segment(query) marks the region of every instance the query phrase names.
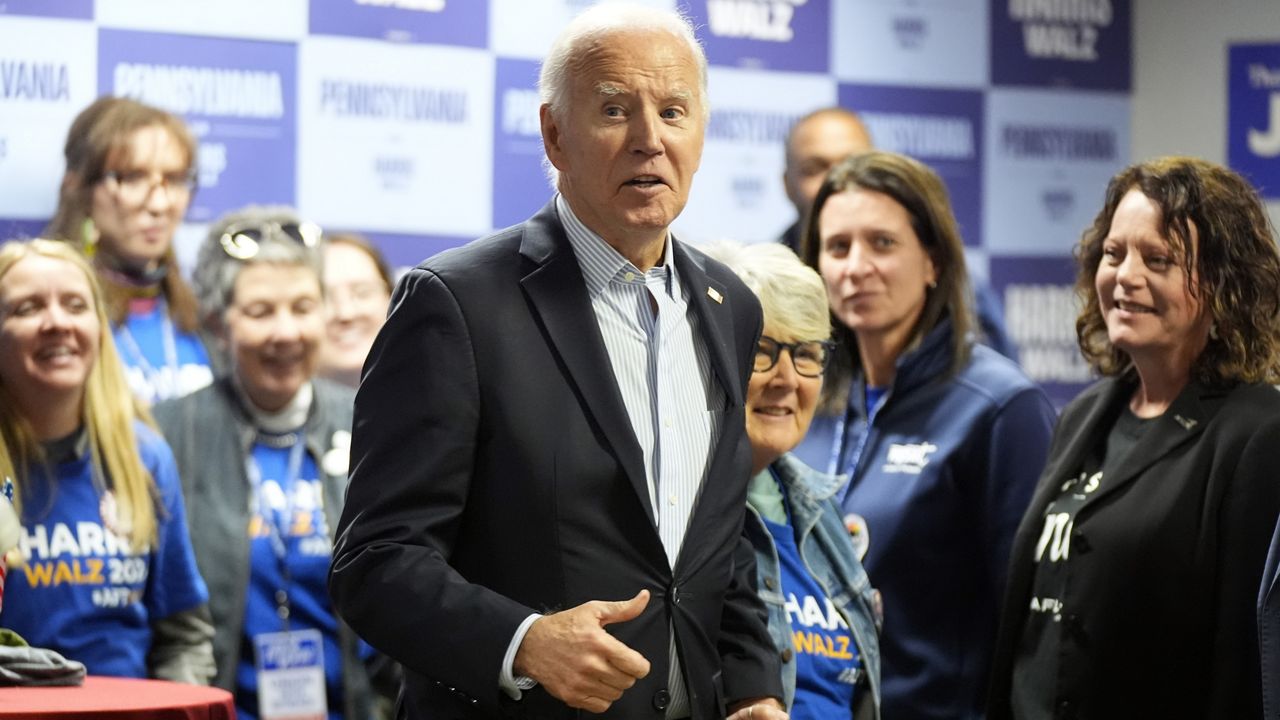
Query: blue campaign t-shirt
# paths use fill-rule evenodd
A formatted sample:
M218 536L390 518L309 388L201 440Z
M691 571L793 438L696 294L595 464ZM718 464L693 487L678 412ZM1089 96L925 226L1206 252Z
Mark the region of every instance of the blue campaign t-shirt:
M314 458L299 446L276 447L259 442L252 447L250 474L252 498L249 528L251 573L245 612L241 658L237 673L236 702L240 720L256 720L258 711L258 682L254 659L255 635L282 632L287 628L278 614L277 592L285 587L279 558L272 539L273 530L281 532L290 581L288 585L289 630L319 630L323 641L329 719L340 720L343 703L341 654L337 622L327 592L327 576L332 550L324 509L323 487ZM301 456L296 477L290 477L290 455L298 447Z
M796 689L793 704L789 714L792 720L826 720L851 717L855 690L861 671L861 661L856 643L848 626L820 585L807 571L799 554L792 527L764 519L765 524L773 538L780 564L781 591L786 601L787 616L790 624L796 669Z
M163 299L131 301L125 321L113 329L113 338L125 367L129 385L135 396L150 404L185 395L209 385L213 378L209 359L204 345L195 334L183 331L175 326L169 316Z
M20 548L26 563L7 572L0 625L18 633L33 646L52 649L85 665L89 674L128 677L148 677L146 658L152 641L151 623L208 602L207 589L198 572L185 521L185 512L174 459L169 449L153 430L139 423L134 425L144 466L152 474L160 499L158 538L155 546L136 553L129 546L128 535L115 518L114 494L94 481L88 452L53 467L52 483L43 466L34 467L23 502Z

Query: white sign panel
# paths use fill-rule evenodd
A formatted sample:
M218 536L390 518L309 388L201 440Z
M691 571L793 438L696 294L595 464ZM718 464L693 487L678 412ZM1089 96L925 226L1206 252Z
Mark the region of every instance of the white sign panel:
M308 15L307 0L218 0L212 3L205 0L97 0L97 20L101 26L153 31L274 40L296 40L306 35Z
M674 225L683 238L699 242L725 238L742 242L774 241L795 220L795 212L786 197L782 181L785 159L785 137L794 121L811 110L836 104L837 92L835 82L823 76L764 72L712 67L709 82L712 110L701 166L693 184L689 204Z
M596 0L490 0L490 46L497 55L506 58L541 59L545 55L555 38L574 16L589 6L596 4ZM664 9L676 9L675 0L632 0L641 4Z
M91 24L83 21L12 17L6 16L0 24L0 217L48 220L53 212L64 167L62 152L67 131L74 117L96 97L97 32Z
M494 60L490 54L479 50L433 46L399 46L363 39L312 37L300 43L298 205L305 216L323 225L398 232L477 236L491 230L491 196Z
M984 204L986 249L993 252L1030 255L1067 255L1100 209L1108 180L1128 163L1130 152L1130 103L1128 97L1116 94L1064 93L1027 90L996 90L988 93Z
M840 80L848 82L867 82L922 86L977 87L987 85L989 72L989 0L839 0L833 3L833 21L831 26L834 70Z

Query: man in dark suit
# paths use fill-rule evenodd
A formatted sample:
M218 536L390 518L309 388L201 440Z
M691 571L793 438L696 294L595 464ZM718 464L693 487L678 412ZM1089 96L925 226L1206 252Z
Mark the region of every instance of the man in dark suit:
M743 424L743 397L762 321L757 301L729 270L673 239L667 228L685 205L707 122L705 59L686 22L669 12L609 3L586 10L556 40L541 71L542 132L559 194L528 222L425 261L400 281L386 325L371 352L356 402L350 487L336 542L329 584L337 610L360 635L405 666L402 718L578 717L575 708L612 717L641 718L783 718L778 667L754 584L752 552L741 536L750 451Z

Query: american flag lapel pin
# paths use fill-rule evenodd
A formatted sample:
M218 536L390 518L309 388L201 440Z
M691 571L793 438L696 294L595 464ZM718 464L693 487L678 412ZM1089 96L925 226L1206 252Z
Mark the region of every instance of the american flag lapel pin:
M712 287L707 287L707 295L714 301L719 304L723 304L723 297L721 293Z

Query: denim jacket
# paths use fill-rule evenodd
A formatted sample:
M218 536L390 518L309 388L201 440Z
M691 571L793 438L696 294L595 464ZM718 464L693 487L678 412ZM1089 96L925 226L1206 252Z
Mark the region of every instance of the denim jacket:
M845 478L818 472L786 453L771 465L785 486L800 554L806 568L818 582L848 625L857 647L868 683L859 685L850 717L879 718L880 694L879 620L869 579L858 559L833 497ZM769 610L768 627L780 655L786 706L790 709L794 701L796 678L792 633L780 587L780 563L773 539L756 508L749 505L744 531L755 549L757 566L757 590Z

